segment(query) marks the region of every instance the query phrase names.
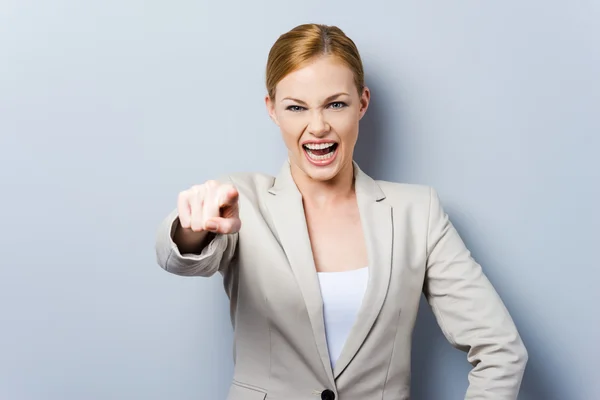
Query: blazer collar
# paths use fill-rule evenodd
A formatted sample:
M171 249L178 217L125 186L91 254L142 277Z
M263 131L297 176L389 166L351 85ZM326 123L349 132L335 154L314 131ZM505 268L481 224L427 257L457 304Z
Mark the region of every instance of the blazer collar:
M355 181L355 188L357 195L361 195L374 201L380 201L385 199L385 194L375 180L361 170L356 161L353 161L353 166ZM269 190L269 193L276 195L286 191L293 191L300 194L291 174L291 166L288 158L284 163L274 181L272 186Z

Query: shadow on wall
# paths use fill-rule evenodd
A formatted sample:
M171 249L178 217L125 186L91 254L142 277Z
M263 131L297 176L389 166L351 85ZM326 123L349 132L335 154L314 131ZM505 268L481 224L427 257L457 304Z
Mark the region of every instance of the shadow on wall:
M543 342L537 339L544 336L542 332L538 332L534 326L528 325L527 315L531 312L527 305L511 304L508 298L502 295L502 291L498 290L516 325L528 351L529 359L522 384L519 398L526 400L591 400L576 397L571 393L565 393L565 389L571 387L572 382L565 382L565 376L555 376L553 372L557 369L555 365L560 365L561 361L556 359L551 348L544 348ZM502 260L495 260L490 257L486 257L486 251L481 251L486 247L492 247L493 243L484 244L477 242L478 238L476 234L470 234L468 227L458 216L462 213L452 207L447 207L447 211L455 227L471 251L473 256L483 267L487 277L494 284L495 271L502 271Z
M371 101L367 111L360 123L360 130L357 144L355 149L354 158L362 170L375 179L380 179L392 160L386 160L387 150L390 146L385 143L387 137L389 139L391 134L390 127L391 122L389 117L391 110L384 110L384 100L388 94L382 91L383 85L376 80L374 76L366 76L365 79L371 91Z
M354 157L360 168L373 178L383 180L400 181L404 182L409 175L406 171L412 171L415 167L411 161L411 152L407 141L408 137L405 133L405 121L398 109L402 109L405 100L404 95L397 90L390 88L389 82L385 82L385 74L378 74L374 65L366 69L372 72L366 75L365 80L371 91L371 100L369 108L360 123L360 132L355 150Z
M453 349L442 334L430 308L423 297L421 302L414 333L412 367L412 400L428 400L437 398L452 399L462 399L468 383L467 376L471 367L466 361L466 353ZM539 342L535 340L536 333L529 327L525 328L528 321L523 317L527 312L518 310L518 305L512 308L507 299L503 298L517 326L529 353L529 360L521 388L519 399L532 400L578 400L562 392L568 385L554 377L551 370L558 360L552 360L551 351L542 348ZM493 266L493 260L485 258L484 252L474 251L483 247L466 238L471 238L475 235L469 235L467 227L458 222L451 216L461 214L452 212L449 208L448 212L456 228L464 239L467 246L472 252L475 259L482 264L490 281L494 284L494 271L502 271L501 265ZM441 386L436 382L443 382ZM448 395L449 390L453 395Z
M412 400L420 400L464 398L464 394L468 384L467 377L471 367L466 360L466 353L453 349L442 333L424 297L419 305L419 313L415 327L412 354ZM394 130L390 117L392 112L397 120L398 108L393 103L399 103L398 99L385 92L384 85L373 77L367 77L367 81L372 93L371 103L368 111L361 122L359 138L355 151L355 160L364 171L375 179L381 179L385 175L399 177L406 175L402 172L403 158L398 156L407 150L399 148L404 141L402 136L410 133ZM529 400L577 400L560 391L568 386L552 375L551 368L559 360L551 360L552 356L550 349L544 349L536 338L536 332L526 325L527 321L522 317L526 312L517 313L517 304L513 316L529 352L529 361L522 385L519 398ZM492 265L493 260L485 258L485 252L474 251L485 247L471 240L475 235L469 235L468 225L462 224L459 218L454 219L451 215L461 215L460 211L453 212L449 207L447 211L475 258L483 265L490 280L494 282L493 271L501 271L500 265ZM385 104L392 104L393 109L385 109ZM514 308L505 301L510 312Z

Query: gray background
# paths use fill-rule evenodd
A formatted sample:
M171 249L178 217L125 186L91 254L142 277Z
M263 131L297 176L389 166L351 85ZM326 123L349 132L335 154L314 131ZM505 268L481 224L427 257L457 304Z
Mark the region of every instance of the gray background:
M418 2L358 1L144 1L138 0L50 1L4 0L0 6L0 266L0 399L54 399L224 399L232 370L230 325L220 279L181 278L164 272L154 263L154 234L161 219L175 206L178 191L225 172L248 171L277 172L286 155L277 130L264 109L263 72L268 50L278 35L302 22L337 24L354 39L362 53L374 100L361 128L357 162L375 178L427 184L437 188L453 221L507 304L531 353L521 399L560 400L600 400L598 372L600 328L598 306L600 203L600 118L600 5L591 1ZM462 399L469 367L463 354L448 345L424 304L414 336L414 400Z

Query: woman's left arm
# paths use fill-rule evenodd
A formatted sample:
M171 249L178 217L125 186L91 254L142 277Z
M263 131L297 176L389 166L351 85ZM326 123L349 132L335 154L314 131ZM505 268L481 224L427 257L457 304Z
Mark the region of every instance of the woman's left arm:
M441 205L436 191L431 188L427 248L427 261L424 293L444 334L453 346L467 352L467 359L474 366L469 375L469 386L465 399L474 400L500 400L517 399L518 393L528 357L526 350L515 325L505 306L494 288L483 272L481 267L472 257Z

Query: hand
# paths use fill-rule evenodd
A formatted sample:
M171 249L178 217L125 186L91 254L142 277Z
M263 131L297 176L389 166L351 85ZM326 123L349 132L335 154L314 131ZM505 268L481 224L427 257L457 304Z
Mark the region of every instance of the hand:
M194 186L180 193L178 199L178 209L180 224L183 229L198 232L206 231L224 234L235 233L239 231L241 227L241 222L239 218L239 211L238 202L239 194L236 188L230 184L224 184L213 180L209 180L203 184Z

